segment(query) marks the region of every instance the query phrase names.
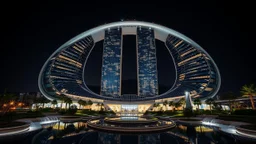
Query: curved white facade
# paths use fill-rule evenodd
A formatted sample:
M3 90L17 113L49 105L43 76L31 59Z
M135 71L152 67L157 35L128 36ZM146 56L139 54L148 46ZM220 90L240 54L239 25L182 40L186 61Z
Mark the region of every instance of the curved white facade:
M83 97L107 100L124 101L131 101L152 100L173 97L185 95L185 91L188 91L192 97L199 97L203 98L212 97L218 92L221 82L220 74L216 64L210 56L205 50L192 40L184 35L176 31L160 25L146 22L134 21L125 21L121 22L116 22L99 26L78 35L67 42L60 47L51 55L43 66L38 79L39 88L43 95L50 99L57 99L61 93L71 97L74 99L79 99ZM166 47L169 51L173 59L176 71L176 79L171 89L164 93L159 95L143 96L130 95L122 96L113 96L113 97L97 94L88 89L83 77L84 69L87 60L95 44L99 41L104 40L105 36L104 33L106 30L110 30L114 28L122 29L122 35L137 35L137 29L141 27L153 30L155 39L157 39L165 43Z

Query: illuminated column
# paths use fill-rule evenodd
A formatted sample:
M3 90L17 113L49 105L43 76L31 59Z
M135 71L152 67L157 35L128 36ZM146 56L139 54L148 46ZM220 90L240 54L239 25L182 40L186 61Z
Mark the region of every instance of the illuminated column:
M188 108L192 109L193 108L192 103L191 96L190 98L190 93L189 92L185 92L185 98L186 104L186 108Z

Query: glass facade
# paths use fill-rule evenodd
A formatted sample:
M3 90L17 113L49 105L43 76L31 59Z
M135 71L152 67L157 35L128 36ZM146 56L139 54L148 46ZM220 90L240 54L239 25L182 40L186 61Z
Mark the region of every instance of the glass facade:
M217 67L213 60L200 46L185 36L179 33L158 25L152 24L153 28L149 28L150 23L139 22L141 23L134 27L130 28L130 25L127 25L128 29L118 25L109 26L98 32L94 33L90 31L76 37L66 43L57 50L54 53L47 61L44 65L40 73L38 82L40 91L49 99L58 99L59 94L64 94L73 98L71 99L91 98L95 98L99 100L106 100L127 101L125 102L152 100L174 97L180 96L184 96L185 92L189 92L192 97L206 98L210 96L214 96L219 89L221 78ZM131 30L135 32L130 34L136 35L137 49L137 81L138 90L137 94L126 94L121 95L122 55L122 35L127 33L124 31ZM155 38L159 38L163 42L164 42L173 59L176 70L176 80L172 88L165 93L158 95L158 89L157 64ZM101 75L101 93L100 95L93 92L86 86L86 82L83 78L84 69L87 60L95 44L104 38ZM160 33L163 29L166 33Z
M141 96L154 96L158 95L158 84L157 69L156 50L155 41L154 30L150 28L137 27L137 65L138 71L137 69L138 80L137 78L138 84L138 95Z
M168 35L167 39L166 40L166 45L167 47L170 51L175 62L177 74L177 78L176 82L174 86L175 92L171 93L174 95L184 95L185 90L186 91L190 92L191 95L196 96L206 97L212 93L214 89L216 89L218 83L217 82L218 79L216 74L217 72L211 60L206 55L203 51L199 50L181 39L171 35Z
M64 48L63 50L58 53L55 54L48 62L45 69L44 68L43 76L42 85L45 91L52 96L60 95L62 93L66 93L70 94L79 95L83 94L84 92L83 88L86 88L83 84L82 74L83 70L84 63L87 57L92 49L94 45L93 37L89 36L88 36L74 43L69 46Z
M122 60L121 62L122 52L122 30L118 28L112 28L114 29L109 29L105 30L105 37L103 47L102 69L101 86L101 95L108 96L120 96L121 94L121 66Z

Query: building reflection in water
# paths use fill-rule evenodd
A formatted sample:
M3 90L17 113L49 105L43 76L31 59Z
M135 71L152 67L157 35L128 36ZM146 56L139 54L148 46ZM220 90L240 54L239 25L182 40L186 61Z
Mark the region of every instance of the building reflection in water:
M65 130L63 129L67 128L68 125L74 125L75 128L78 129L82 127L88 128L87 127L87 123L85 122L72 122L68 123L59 122L55 123L54 123L41 126L44 128L52 127L54 130Z
M150 134L138 135L120 134L107 133L103 132L98 132L98 144L125 144L127 143L131 144L135 143L142 144L160 144L161 142L160 138L160 134Z

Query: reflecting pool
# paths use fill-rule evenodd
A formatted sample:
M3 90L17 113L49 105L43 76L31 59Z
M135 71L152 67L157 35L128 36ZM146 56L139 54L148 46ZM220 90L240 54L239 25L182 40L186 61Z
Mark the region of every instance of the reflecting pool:
M87 128L87 124L86 121L81 121L77 122L73 122L67 123L59 122L48 124L43 124L41 130L28 135L18 140L19 136L14 138L16 141L9 141L9 143L13 142L21 144L179 144L214 144L219 144L252 143L256 143L256 142L251 139L246 138L224 133L219 131L217 127L212 127L200 125L196 126L190 126L182 124L176 123L176 127L170 130L163 132L159 133L137 134L129 134L111 133L105 132L95 131L91 129Z

